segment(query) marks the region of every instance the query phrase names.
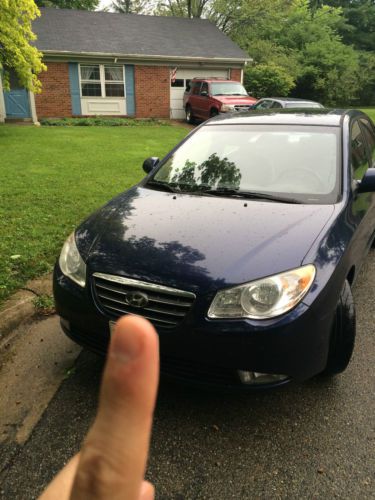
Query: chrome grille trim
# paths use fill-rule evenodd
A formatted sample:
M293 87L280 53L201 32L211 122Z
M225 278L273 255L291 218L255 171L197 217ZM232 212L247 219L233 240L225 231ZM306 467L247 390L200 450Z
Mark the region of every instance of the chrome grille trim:
M154 284L137 280L128 278L100 273L94 273L93 276L109 281L135 287L140 288L147 290L159 291L172 294L172 295L190 298L191 299L195 299L196 297L194 293L181 290L156 284Z
M155 326L159 326L163 328L172 328L178 325L185 317L192 305L196 297L194 293L160 285L123 277L99 273L93 273L93 291L100 307L105 312L111 317L117 318L123 314L135 314L140 315L150 320ZM136 307L125 303L125 298L128 292L144 291L147 294L148 302L145 307Z

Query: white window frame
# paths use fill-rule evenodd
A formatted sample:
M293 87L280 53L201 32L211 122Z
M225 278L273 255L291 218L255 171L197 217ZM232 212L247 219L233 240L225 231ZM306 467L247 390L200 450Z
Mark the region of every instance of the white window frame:
M79 75L80 95L81 99L117 99L126 99L125 71L124 65L105 63L107 64L87 63L79 64ZM101 90L101 96L82 96L82 83L90 82L93 83L98 83L98 80L82 80L81 75L81 66L99 66L99 71ZM122 83L124 88L124 96L106 96L105 87L106 82L105 78L105 66L114 67L122 67L123 81L115 81L113 80L107 81L107 83Z

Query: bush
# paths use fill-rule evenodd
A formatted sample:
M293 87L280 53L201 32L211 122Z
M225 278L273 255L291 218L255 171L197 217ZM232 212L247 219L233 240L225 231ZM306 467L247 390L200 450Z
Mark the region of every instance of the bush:
M129 127L150 125L151 126L157 125L168 126L171 124L167 121L153 118L145 119L123 118L95 116L93 117L71 118L58 118L54 119L46 118L40 120L41 125L46 126L127 126Z
M294 87L295 84L294 79L285 69L273 63L267 64L262 63L255 66L249 66L245 71L244 85L247 91L253 95L258 97L277 96L287 96Z

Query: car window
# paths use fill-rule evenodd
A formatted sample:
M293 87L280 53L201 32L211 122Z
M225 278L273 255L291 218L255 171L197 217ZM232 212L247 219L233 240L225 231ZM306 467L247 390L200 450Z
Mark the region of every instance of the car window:
M363 118L360 120L362 131L366 139L370 154L371 164L370 164L374 169L375 167L375 132L374 128L370 122L366 119Z
M194 95L198 95L199 93L200 88L201 84L201 82L195 82L191 84L192 88L191 94Z
M282 105L278 102L276 101L275 100L271 106L272 109L277 108L282 108Z
M206 92L208 95L208 84L207 82L203 82L200 90L200 94L203 94L201 93Z
M276 195L289 195L306 203L333 203L338 199L341 180L339 167L340 147L340 127L253 125L212 125L203 127L189 137L167 160L154 175L155 180L179 186L179 189L191 192L204 188L214 189L227 188L245 191L268 193Z
M265 101L261 101L254 106L254 109L267 109L272 105L273 101L269 100L263 100Z
M351 134L351 163L352 173L353 179L360 180L362 179L369 166L365 140L360 128L358 121L355 121L352 127Z

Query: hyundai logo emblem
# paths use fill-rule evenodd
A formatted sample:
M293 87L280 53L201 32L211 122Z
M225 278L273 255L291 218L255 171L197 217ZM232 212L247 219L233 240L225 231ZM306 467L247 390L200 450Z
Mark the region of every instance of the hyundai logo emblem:
M146 306L148 303L148 296L144 293L136 291L134 292L128 292L125 297L123 302L127 305L138 308L142 308Z

